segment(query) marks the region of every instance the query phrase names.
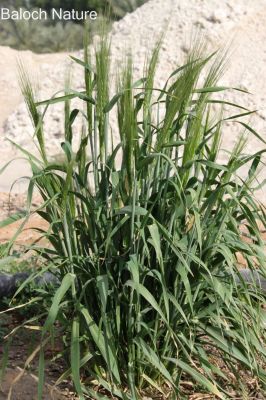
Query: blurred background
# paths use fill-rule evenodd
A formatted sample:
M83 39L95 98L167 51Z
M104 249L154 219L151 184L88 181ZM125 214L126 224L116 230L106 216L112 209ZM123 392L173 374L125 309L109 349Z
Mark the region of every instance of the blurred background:
M30 50L36 53L49 53L65 51L70 51L82 48L83 44L83 23L78 23L71 21L57 21L50 19L38 21L24 21L5 20L0 22L0 46L9 46L18 50ZM1 0L1 7L6 7L15 10L19 8L28 9L42 8L49 12L53 8L62 8L66 10L74 9L78 11L95 10L98 14L97 20L90 23L89 28L92 37L96 33L103 18L106 19L105 15L108 15L108 24L111 29L112 21L122 19L125 14L132 12L149 0L52 0Z

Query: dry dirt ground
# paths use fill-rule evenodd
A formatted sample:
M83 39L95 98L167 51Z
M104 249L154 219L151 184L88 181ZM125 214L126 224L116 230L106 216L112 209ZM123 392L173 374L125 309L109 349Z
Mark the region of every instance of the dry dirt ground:
M4 192L0 192L0 223L10 218L17 213L25 211L26 195L24 194L15 193L14 195L10 195ZM32 243L40 237L40 234L33 230L37 228L45 230L47 229L47 223L42 218L35 214L27 220L29 221L24 226L22 231L16 240L16 244L20 246L30 245ZM14 237L20 226L23 220L18 220L9 225L4 226L0 228L0 245L7 242ZM33 202L32 207L36 206L38 203L38 198L36 197Z
M12 393L12 400L37 400L38 380L37 376L31 373L25 373L23 377L13 386ZM44 390L42 400L71 400L76 398L71 393L68 388L62 391L58 390L53 390L52 385L47 383ZM8 396L9 390L17 376L21 373L22 369L16 366L12 369L8 367L0 392L0 400L6 400Z
M12 388L12 393L11 400L37 400L38 386L38 355L24 371L24 364L26 360L38 345L38 333L33 331L28 331L24 329L19 331L13 340L9 349L8 360L8 364L0 390L0 400L7 400L10 388ZM45 383L42 400L77 400L74 394L73 389L68 381L64 381L58 388L53 385L64 370L64 362L59 360L55 363L48 363L46 360L45 374ZM22 323L22 316L17 313L12 315L5 314L1 316L0 327L0 334L6 333ZM47 348L45 352L46 359L53 356L58 349L56 343L54 348ZM0 341L0 360L2 359L4 350Z
M5 374L3 382L0 388L0 400L6 400L11 386L15 379L20 375L29 352L29 337L24 334L17 337L12 343L9 354L8 367ZM13 387L11 400L37 400L37 389L38 383L36 362L30 368ZM53 382L56 380L60 372L60 365L47 366L46 373L47 380L42 398L45 400L73 400L75 397L67 385L62 389L58 389L51 392ZM7 193L0 193L0 222L16 213L25 210L25 206L26 196L22 194L15 194L11 196ZM40 236L32 228L38 227L45 230L47 226L46 222L35 214L27 223L21 233L16 240L16 247L20 249L33 243ZM8 226L0 228L0 245L7 242L14 237L22 221L17 221ZM16 325L22 322L17 320L15 315L6 319L1 314L0 319L0 337L3 330L10 332ZM3 348L0 338L0 364L3 356ZM33 335L30 333L32 341L33 343Z

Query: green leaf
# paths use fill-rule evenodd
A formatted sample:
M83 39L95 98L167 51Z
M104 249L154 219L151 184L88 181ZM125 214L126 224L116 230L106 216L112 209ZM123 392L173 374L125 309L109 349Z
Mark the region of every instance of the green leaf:
M215 384L214 384L203 375L199 373L196 369L191 367L190 365L179 359L177 359L165 357L166 360L171 362L173 363L180 368L185 372L190 375L193 379L212 393L220 399L225 399L224 395L220 391Z
M132 206L126 206L120 209L116 210L116 214L130 214L130 215L134 212L135 215L141 215L143 216L147 214L148 212L145 208L137 206L135 206L134 211Z
M75 279L75 275L71 274L72 273L67 273L64 277L60 286L57 290L54 296L51 307L48 314L47 318L43 327L43 335L53 325L55 321L59 311L60 304L64 298L65 295L70 288L74 283Z
M220 86L215 86L213 87L206 87L198 89L194 89L193 93L207 93L218 92L227 90L231 89L230 87Z
M235 121L240 124L246 128L248 130L256 137L262 142L265 144L266 144L266 142L257 131L256 131L251 127L247 124L241 121Z
M162 148L175 147L179 147L179 146L187 144L187 141L181 140L177 140L179 141L170 142L163 145Z
M36 103L36 106L49 105L67 101L75 98L79 98L92 104L95 104L95 100L92 98L86 95L86 92L79 92L72 90L71 93L59 97L55 97L51 99L41 101Z
M165 323L167 324L167 319L164 314L159 305L152 294L151 294L149 290L140 283L138 284L135 282L131 280L126 281L126 285L131 287L139 293L140 295L146 299L146 300L160 316Z
M69 120L71 126L73 124L75 120L79 113L79 110L77 109L73 109L75 110L71 110L73 111L71 112Z
M134 341L143 353L145 357L158 372L160 372L173 387L175 387L174 381L173 380L170 374L166 368L153 349L149 346L140 338L135 338Z
M116 357L111 348L105 340L102 332L98 325L95 322L88 311L85 307L81 306L80 310L86 322L91 335L95 344L98 348L109 368L109 372L113 375L118 383L120 383L120 376L116 359Z
M75 317L72 324L71 346L71 366L72 376L76 391L79 397L79 399L84 400L84 396L82 390L80 378L80 346L79 325L79 321L77 317Z
M103 111L104 113L108 113L114 106L118 101L120 98L126 91L127 90L124 90L114 95L112 99L111 99L109 103L104 106ZM139 85L144 83L146 79L144 78L142 78L134 83L131 87L132 88L137 88ZM129 88L128 90L130 90Z
M70 56L70 58L78 64L80 65L90 72L93 72L93 70L91 66L87 63L84 62L84 61L77 58L73 56Z
M158 227L156 224L152 224L154 225L149 225L148 228L150 232L152 239L152 243L154 247L156 252L157 258L160 264L162 264L163 260L161 248L161 244L160 243L161 241L159 232Z
M50 99L44 100L36 103L36 106L49 105L55 104L61 102L62 102L73 99L77 97L78 97L78 95L74 93L70 93L70 94L65 95L58 97L57 97Z
M113 97L108 104L107 103L103 109L104 114L105 113L108 113L114 106L118 101L119 99L123 94L124 93L120 92L113 96Z
M0 228L6 227L7 226L15 222L24 218L27 214L27 212L25 211L23 212L18 212L13 214L4 220L0 222Z
M245 355L243 351L241 351L233 341L231 337L229 341L229 339L223 336L222 335L220 330L213 327L201 325L206 333L211 337L212 337L215 345L222 350L244 364L249 368L251 367L249 358Z
M249 92L243 89L234 87L218 86L211 86L209 87L205 87L200 89L196 89L192 91L195 93L207 93L218 92L228 90L234 90L249 94Z
M109 284L107 275L101 275L96 278L97 286L97 287L99 291L102 307L102 310L104 314L106 311L107 302L108 296L108 286Z

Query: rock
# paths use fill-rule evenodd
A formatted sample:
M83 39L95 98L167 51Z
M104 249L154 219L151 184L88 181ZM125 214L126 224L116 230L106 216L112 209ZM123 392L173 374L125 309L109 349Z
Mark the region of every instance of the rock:
M0 278L0 298L13 296L12 295L15 287L16 287L15 283L15 279L14 276L8 275L1 275Z
M15 293L20 284L27 279L30 275L30 273L24 272L20 272L22 273L17 273L13 275L7 274L1 274L0 277L0 298L7 297L12 297ZM33 283L39 286L44 286L50 284L55 285L59 284L59 280L53 274L49 272L45 272L43 275L39 276L34 279Z
M257 270L253 271L252 271L249 269L242 269L238 271L241 276L241 279L238 275L236 275L236 279L237 283L240 283L242 278L245 283L250 284L256 285L266 293L266 280Z

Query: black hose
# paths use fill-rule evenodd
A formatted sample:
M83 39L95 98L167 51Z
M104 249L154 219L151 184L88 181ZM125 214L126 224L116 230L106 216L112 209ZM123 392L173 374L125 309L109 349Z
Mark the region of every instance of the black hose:
M32 273L24 272L20 272L22 273L17 273L12 275L10 274L1 274L0 277L0 299L4 297L12 297L15 293L20 284L26 280L31 274ZM58 284L59 282L57 278L51 273L50 272L46 272L41 276L36 277L33 281L36 285L41 286L43 286L49 284Z
M21 272L13 275L7 274L0 274L0 299L4 297L12 297L15 293L19 285L29 277L30 273L25 272ZM242 278L237 274L235 274L236 283L240 284L242 280L247 284L257 285L262 291L266 293L266 279L257 271L252 271L249 269L243 269L238 271ZM36 277L33 282L39 286L43 286L49 284L56 285L54 284L59 284L59 280L50 272L46 272L41 276Z
M251 284L255 285L261 289L262 291L266 293L266 279L256 270L252 271L249 269L242 269L238 271L241 276L241 278L237 275L236 276L236 282L239 283L240 283L241 279L242 278L245 283L247 284Z

